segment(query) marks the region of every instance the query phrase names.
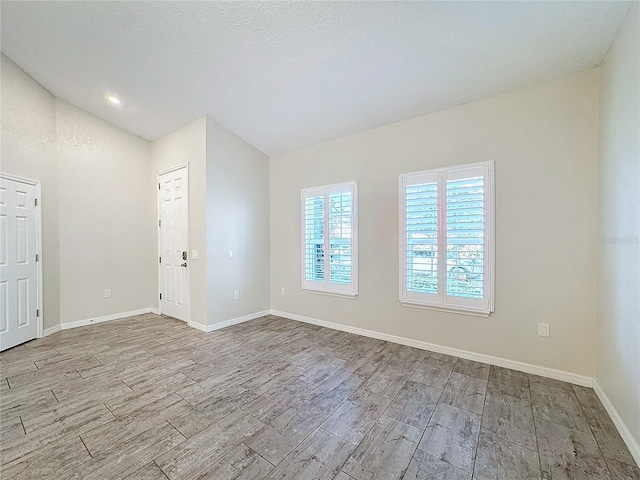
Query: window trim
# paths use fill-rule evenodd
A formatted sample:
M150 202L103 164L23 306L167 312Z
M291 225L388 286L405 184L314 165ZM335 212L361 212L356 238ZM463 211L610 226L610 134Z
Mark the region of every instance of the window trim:
M400 261L399 278L399 299L403 306L485 317L494 311L495 294L495 161L487 161L399 174L399 257ZM432 296L429 300L417 298L415 294L411 295L406 289L407 262L406 213L406 192L407 180L421 176L430 176L437 177L444 174L445 178L437 185L438 197L437 211L438 215L438 236L442 231L446 232L446 177L448 173L454 174L472 168L481 168L486 169L486 174L484 216L484 231L488 234L485 238L485 273L484 284L489 287L483 300L488 307L471 305L465 299L459 304L450 302L451 297L444 294L446 290L446 260L438 263L438 278L445 278L442 285L438 281L438 294L433 295L425 294L416 294ZM446 236L444 244L446 253Z
M355 299L358 293L358 181L352 181L301 189L301 229L301 283L303 292ZM351 236L351 284L330 284L330 270L325 269L325 281L320 284L306 279L305 207L305 199L311 196L316 196L322 194L328 198L329 194L350 191L352 195ZM325 209L324 218L325 232L328 232L329 215ZM331 242L328 233L324 242Z

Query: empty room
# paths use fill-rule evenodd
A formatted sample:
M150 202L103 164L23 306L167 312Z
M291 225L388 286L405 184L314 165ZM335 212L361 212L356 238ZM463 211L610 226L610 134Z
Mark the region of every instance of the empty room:
M640 480L640 1L10 1L0 0L0 479L276 480Z

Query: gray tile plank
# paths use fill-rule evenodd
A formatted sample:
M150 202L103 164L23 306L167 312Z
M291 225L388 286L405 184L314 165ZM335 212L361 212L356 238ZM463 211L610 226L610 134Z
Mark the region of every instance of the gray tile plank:
M385 415L393 418L423 430L425 429L442 393L442 390L409 380L405 384L384 413Z
M4 463L9 463L21 457L25 457L59 440L66 435L79 435L96 427L116 419L102 403L83 410L69 412L65 417L60 418L57 422L6 442L2 441L0 455Z
M535 419L546 420L568 428L581 431L586 433L590 432L589 425L582 411L582 409L570 384L566 384L566 387L560 388L544 383L535 383L531 385L531 396L534 415Z
M484 404L487 384L486 380L454 372L453 371L445 387L442 395L441 402L479 414L483 413Z
M15 416L5 417L3 414L0 419L0 442L7 442L15 438L23 436L26 433L21 420L20 416Z
M564 427L544 420L536 420L536 433L538 442L541 468L543 479L564 480L616 480L611 477L605 461L601 454L593 435Z
M333 410L337 408L353 394L357 391L364 381L364 378L349 372L342 370L321 384L307 396L310 401L326 409Z
M531 450L498 438L484 432L481 432L478 444L473 480L507 480L511 479L526 480L541 480L541 476L539 459L537 451Z
M423 451L470 473L472 472L479 432L481 416L449 405L440 403L435 410L418 448Z
M280 414L292 405L313 391L315 387L300 379L294 378L285 385L276 388L260 396L256 400L243 405L243 409L252 415L264 422L268 422Z
M459 358L457 357L446 354L437 352L429 352L428 357L429 361L433 362L444 363L450 363L455 364Z
M24 374L31 373L38 370L33 360L27 359L19 359L14 362L6 364L4 362L0 362L0 380L8 377L13 377Z
M269 421L268 425L275 429L280 434L290 437L299 443L329 417L332 411L318 404L312 399L304 399L290 407Z
M127 415L93 429L81 435L82 440L92 456L102 453L115 448L129 439L153 427L187 411L188 404L178 396L174 394L170 394Z
M530 401L526 399L488 392L486 398L483 416L482 430L504 440L508 441L532 450L537 450L533 413Z
M529 380L529 374L491 365L490 369L490 373L487 387L487 391L497 395L510 396L526 400L530 400Z
M418 449L415 453L408 468L403 480L471 480L471 474L453 466L448 463L438 459ZM506 478L500 480L507 480Z
M91 459L90 455L78 437L72 437L52 444L23 459L16 460L10 464L3 459L1 473L2 478L27 479L36 479L58 478L63 477L66 472L74 467Z
M572 387L575 394L580 404L583 406L598 408L602 409L604 411L604 407L598 397L593 388L585 387L573 384Z
M334 357L326 357L303 370L298 378L317 387L318 386L329 379L339 371L346 363L345 361Z
M330 480L334 478L354 447L343 439L339 438L323 429L319 428L312 433L303 443L292 452L274 469L267 476L264 480L299 480L303 479L324 480Z
M455 363L447 360L433 359L430 356L423 360L420 364L410 378L415 381L436 388L443 389L448 381L449 377L453 370Z
M257 398L256 394L241 387L236 386L228 389L219 394L212 396L189 408L185 412L170 419L169 422L188 439L231 413L238 411L243 405Z
M241 411L237 411L231 414L185 441L168 452L155 459L156 463L171 480L197 477L206 471L232 449L236 447L263 426L261 422Z
M488 380L490 371L490 365L483 363L465 359L459 358L456 363L452 372L459 373L484 380Z
M635 466L635 462L631 454L610 417L602 410L598 407L583 406L582 408L587 422L597 442L604 457L608 458L630 465Z
M420 440L423 431L407 424L383 415L374 425L372 429L354 451L342 467L343 471L359 480L371 480L375 479L390 480L398 480L402 479Z
M45 390L49 390L58 385L66 383L71 383L76 380L81 380L80 375L76 372L74 368L68 370L52 373L41 370L22 374L15 377L8 378L8 382L11 388L9 391L2 392L5 399L10 398L22 391L26 391L28 395Z
M116 378L112 378L108 376L99 376L87 379L83 379L78 376L78 379L54 386L52 390L59 402L72 401L80 397L98 399L104 401L117 396L132 392L131 388L125 384L122 380Z
M184 437L168 423L164 422L131 439L124 443L117 449L99 455L71 470L65 476L65 480L100 480L104 479L115 480L123 479L137 471L154 459L176 447L185 441Z
M623 463L617 461L612 459L606 459L607 464L613 480L640 480L640 470L637 466L633 466Z
M44 409L49 408L58 403L51 390L29 395L28 393L24 396L17 396L7 401L0 406L0 416L5 420L23 415L29 415L35 412L36 413ZM0 396L0 404L4 399L4 391Z
M261 479L271 471L274 467L262 457L242 443L238 448L234 449L226 455L212 467L196 479L198 480L252 480Z
M162 471L154 462L151 462L141 468L125 478L132 480L167 480L167 478Z
M339 471L333 479L334 480L354 480L352 479L354 478L347 474L342 471Z
M131 392L109 399L105 399L105 404L116 417L120 417L132 412L169 394L178 392L195 383L184 375L182 373L178 373L167 378L150 384L140 384Z
M245 444L273 465L277 465L291 452L301 443L304 438L288 436L280 433L269 425L265 425L255 433L244 440Z
M362 388L354 394L326 420L322 424L322 428L353 444L358 444L392 401L392 400Z
M367 381L364 386L369 390L382 396L392 399L398 392L411 375L412 371L391 363L386 363L379 367L377 371Z

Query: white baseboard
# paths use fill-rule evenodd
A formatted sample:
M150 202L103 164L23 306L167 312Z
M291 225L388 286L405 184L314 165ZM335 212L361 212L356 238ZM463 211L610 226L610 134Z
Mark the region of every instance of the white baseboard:
M110 321L148 313L158 313L158 310L150 307L141 309L98 317L71 322L62 323L59 327L53 327L64 330ZM47 329L44 334L47 335L54 332L47 333L47 331L53 329Z
M43 335L41 336L45 337L52 334L57 332L61 330L61 329L60 325L56 325L56 326L48 328L43 330Z
M593 385L594 391L602 403L617 429L637 464L640 466L640 444L634 437L626 425L613 404L596 380L594 378Z
M593 387L593 378L573 373L502 358L429 343L402 337L369 330L325 321L286 312L271 310L271 314L274 315L355 334L431 351L441 353L524 372L589 387Z
M265 310L263 311L257 312L228 320L211 325L206 326L199 323L193 321L189 321L188 324L189 326L197 329L204 332L210 332L241 323L265 316L270 314L270 310Z

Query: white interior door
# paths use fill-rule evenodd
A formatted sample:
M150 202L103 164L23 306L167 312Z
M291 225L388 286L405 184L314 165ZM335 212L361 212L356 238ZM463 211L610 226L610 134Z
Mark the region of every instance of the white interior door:
M36 202L38 186L0 177L0 351L7 349L36 338L38 331L37 317L38 301L38 272L36 256L38 252L37 237L38 220Z
M187 165L159 174L159 262L159 277L160 309L161 313L184 321L189 321L189 295L188 222L188 168Z

